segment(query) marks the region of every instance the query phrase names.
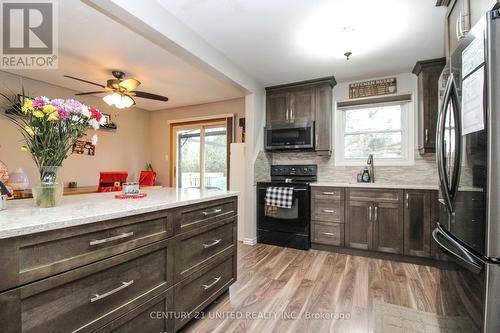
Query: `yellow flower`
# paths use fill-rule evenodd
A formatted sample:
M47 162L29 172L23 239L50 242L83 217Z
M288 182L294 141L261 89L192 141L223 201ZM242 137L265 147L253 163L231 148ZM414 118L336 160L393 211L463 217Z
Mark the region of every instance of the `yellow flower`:
M33 105L33 101L30 99L26 99L23 106L22 107L22 112L26 114L28 112L30 112L34 110Z
M33 112L33 116L37 117L38 118L42 118L44 117L44 113L42 111L36 110L38 111Z
M28 151L28 148L26 146L22 146L21 149L21 151L26 152Z
M57 112L54 112L50 113L50 114L48 118L49 121L54 121L58 120L58 114Z
M48 114L49 113L54 113L52 112L56 111L56 107L52 105L45 105L43 108L43 112Z
M35 134L35 133L31 127L27 126L24 127L26 128L24 128L27 133L31 136L34 136Z

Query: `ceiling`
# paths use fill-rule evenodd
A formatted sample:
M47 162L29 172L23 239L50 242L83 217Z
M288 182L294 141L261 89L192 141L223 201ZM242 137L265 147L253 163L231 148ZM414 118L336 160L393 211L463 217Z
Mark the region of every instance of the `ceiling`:
M137 107L148 110L155 110L225 100L245 96L242 91L229 83L221 81L189 64L78 0L59 1L59 68L55 70L8 70L12 73L82 92L96 90L95 86L64 78L65 74L104 84L108 78L112 78L111 70L119 69L142 82L138 90L168 96L170 101L164 102L136 98Z
M444 20L446 9L442 7L435 7L436 0L288 0L284 1L256 0L157 0L169 11L224 54L243 70L266 86L327 76L334 74L339 82L410 72L416 61L435 58L444 56ZM343 55L347 50L353 53L349 62Z

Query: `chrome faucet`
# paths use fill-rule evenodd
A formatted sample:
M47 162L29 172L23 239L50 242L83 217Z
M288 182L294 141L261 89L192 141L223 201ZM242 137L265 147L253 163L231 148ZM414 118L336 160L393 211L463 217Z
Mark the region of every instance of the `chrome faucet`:
M367 164L369 167L370 178L370 182L373 183L375 182L374 162L373 154L369 154L368 157Z

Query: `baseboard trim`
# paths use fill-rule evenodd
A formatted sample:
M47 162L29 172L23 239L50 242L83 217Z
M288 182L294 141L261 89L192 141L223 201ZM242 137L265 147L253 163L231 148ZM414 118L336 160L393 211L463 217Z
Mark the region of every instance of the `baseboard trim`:
M257 244L257 238L243 238L243 244L247 245L251 245L252 246L256 244Z

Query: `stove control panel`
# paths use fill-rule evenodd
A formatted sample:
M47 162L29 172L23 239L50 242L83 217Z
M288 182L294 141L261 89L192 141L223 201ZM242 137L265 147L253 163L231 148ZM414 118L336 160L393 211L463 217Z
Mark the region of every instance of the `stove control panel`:
M317 165L272 165L271 168L271 176L317 176Z

